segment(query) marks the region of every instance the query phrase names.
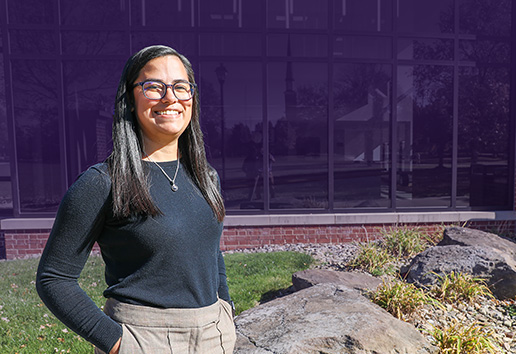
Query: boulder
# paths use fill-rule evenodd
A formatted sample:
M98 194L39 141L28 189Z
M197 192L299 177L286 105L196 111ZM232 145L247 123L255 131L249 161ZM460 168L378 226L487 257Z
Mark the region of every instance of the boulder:
M420 354L437 353L438 349L428 343L424 336L411 325L394 317L355 290L341 285L327 283L315 285L281 298L276 299L241 313L235 320L237 331L237 341L235 353L258 354L266 353L287 354L318 354L322 353L359 354Z
M324 269L309 269L297 272L292 275L293 289L297 291L319 284L324 283L342 284L344 286L358 290L362 292L374 291L382 283L381 279L374 277L367 273L355 272L347 272Z
M500 299L507 299L516 297L516 244L497 235L475 230L460 228L447 228L444 233L444 239L436 246L428 249L418 255L410 262L409 266L401 270L402 275L408 281L420 286L430 286L438 281L437 274L441 276L453 272L467 273L477 278L483 278L496 297Z

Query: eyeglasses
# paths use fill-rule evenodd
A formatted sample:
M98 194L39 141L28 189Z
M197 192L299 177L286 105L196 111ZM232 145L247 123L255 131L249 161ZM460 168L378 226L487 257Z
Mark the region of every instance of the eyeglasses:
M190 82L180 81L173 84L165 84L164 82L157 80L146 80L146 81L135 83L133 87L141 86L143 90L143 94L147 99L152 100L159 100L163 99L166 95L168 87L172 88L173 95L179 100L184 101L191 99L193 97L196 87L196 85Z

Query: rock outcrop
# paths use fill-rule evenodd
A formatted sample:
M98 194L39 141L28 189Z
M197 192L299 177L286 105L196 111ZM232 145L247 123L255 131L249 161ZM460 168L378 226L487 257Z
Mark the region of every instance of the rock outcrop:
M343 285L349 288L355 289L363 292L374 291L382 282L381 278L374 277L367 273L355 272L347 272L322 269L309 269L297 272L293 274L292 279L294 291L298 291L318 284L327 283L331 283L339 285Z
M408 281L420 286L430 286L438 281L438 277L451 272L458 272L470 274L475 277L484 279L496 297L500 299L507 299L516 297L516 243L494 234L471 229L454 227L445 229L443 240L436 246L428 249L415 257L406 269L402 269L402 275Z
M361 354L421 354L436 353L437 349L429 344L427 340L413 327L408 323L398 320L355 290L344 286L327 283L316 285L281 298L276 299L241 313L235 320L237 331L237 342L235 353L258 354L272 353L281 354L318 354L322 353Z

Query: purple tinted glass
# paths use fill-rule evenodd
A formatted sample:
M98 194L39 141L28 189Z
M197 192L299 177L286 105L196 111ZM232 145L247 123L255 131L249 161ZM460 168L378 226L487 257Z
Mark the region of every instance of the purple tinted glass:
M454 0L415 1L413 0L397 0L395 6L395 15L398 20L398 31L404 33L431 33L435 34L446 33L453 33L455 26L455 19Z
M464 34L474 34L482 36L510 36L511 30L511 4L512 0L459 0L459 33Z
M328 113L327 68L325 64L294 62L289 61L280 63L269 63L267 70L267 113L269 124L269 142L268 173L270 192L270 209L295 209L299 208L320 209L328 209Z
M334 38L334 45L333 54L336 58L385 59L391 59L392 55L392 39L388 37L355 36L349 36L339 35Z
M57 0L49 0L45 1L33 0L22 1L14 0L7 0L8 18L9 23L14 24L42 25L45 24L56 24L58 16L55 11Z
M207 154L210 164L218 171L221 181L227 210L236 209L264 209L263 193L258 185L261 181L262 169L262 159L259 154L262 150L263 141L262 116L262 94L263 90L261 64L254 62L201 62L199 89L201 96L201 125L205 133L205 140L207 147Z
M10 151L10 141L8 131L6 96L6 88L4 74L4 63L3 56L0 56L0 215L12 215L13 207L11 173L10 162L11 164Z
M63 194L64 185L62 176L61 143L61 133L58 108L58 67L56 61L34 60L12 60L12 67L13 89L15 119L18 183L19 187L20 207L22 213L55 211Z
M243 28L260 28L262 25L262 17L260 16L263 10L264 5L263 1L224 0L212 1L214 0L200 0L200 26L204 28L232 28L236 29Z
M491 67L466 67L460 69L459 84L459 157L457 206L502 206L511 204L510 196L514 193L508 190L509 183L508 154L510 143L509 127L510 123L509 108L509 68Z
M398 207L449 207L451 203L452 173L451 159L452 155L453 89L453 67L424 65L398 66L397 89L397 155L397 187L396 198Z
M62 31L61 34L62 48L63 54L72 55L116 55L120 53L127 53L129 50L129 44L126 38L126 33L119 31Z
M334 146L334 198L335 208L386 208L390 206L390 131L391 117L390 102L392 74L390 65L366 64L337 64L334 69L334 128L333 132Z
M57 37L55 31L45 30L9 30L10 47L13 54L25 54L41 55L56 54L58 51Z
M287 0L283 1L271 0L267 0L267 27L270 28L295 29L326 29L328 26L328 1L319 1L315 7L313 0Z
M146 0L130 1L131 13L131 24L137 28L142 27L151 29L176 28L191 28L195 26L197 21L194 8L194 1L174 0L166 1ZM157 44L162 42L156 42L152 44ZM112 2L116 4L120 2Z
M398 40L398 59L409 60L430 60L449 61L454 59L454 41L451 39L432 39L420 38L416 39L412 38L403 38Z
M129 10L126 1L83 0L76 0L72 1L59 1L61 25L84 26L88 26L91 30L99 26L119 27L127 23ZM161 7L161 5L156 7Z
M246 56L259 57L261 54L261 37L259 34L251 33L221 33L211 32L209 33L200 34L199 38L200 40L200 54L203 56L217 55L222 56Z
M157 44L157 43L169 46L173 48L190 59L191 63L195 58L196 50L196 36L191 33L175 33L156 31L136 31L131 34L131 41L132 47L131 51L136 51L145 47Z
M267 55L270 57L274 57L279 56L284 57L287 53L286 47L290 47L290 56L298 56L306 58L315 57L321 57L326 58L328 55L328 40L327 36L323 35L297 34L271 34L267 36Z
M333 0L333 17L335 29L360 32L387 32L392 30L392 0L362 0L358 1L348 0Z

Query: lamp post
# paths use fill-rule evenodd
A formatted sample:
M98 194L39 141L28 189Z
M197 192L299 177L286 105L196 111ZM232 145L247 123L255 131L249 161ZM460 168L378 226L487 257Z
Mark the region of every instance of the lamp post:
M224 108L224 92L223 88L226 78L227 74L227 70L224 65L221 63L215 70L216 75L220 86L220 90L221 122L221 140L222 174L222 179L221 183L222 189L224 189L225 179L225 131Z

